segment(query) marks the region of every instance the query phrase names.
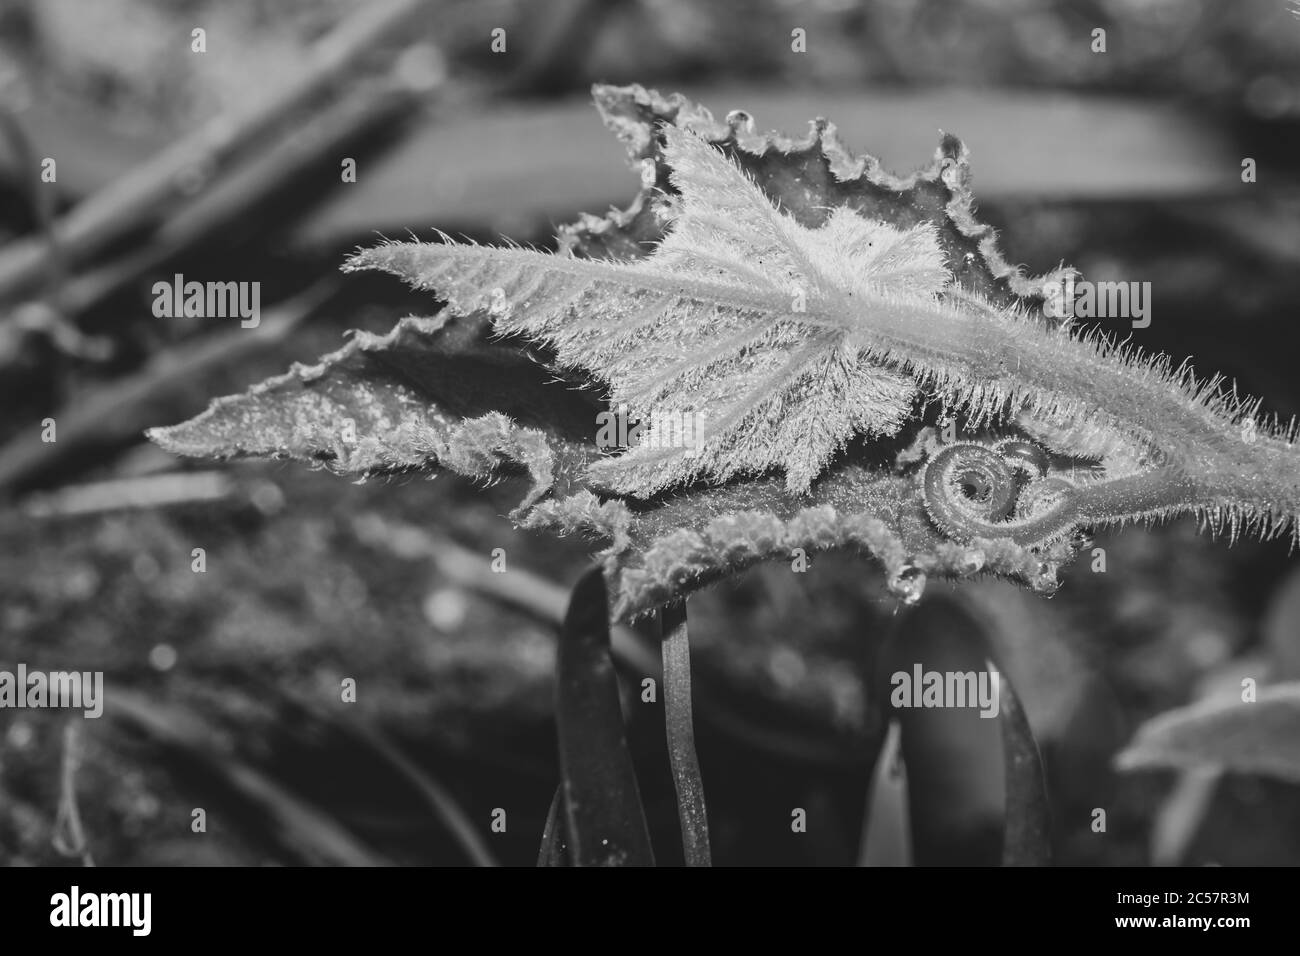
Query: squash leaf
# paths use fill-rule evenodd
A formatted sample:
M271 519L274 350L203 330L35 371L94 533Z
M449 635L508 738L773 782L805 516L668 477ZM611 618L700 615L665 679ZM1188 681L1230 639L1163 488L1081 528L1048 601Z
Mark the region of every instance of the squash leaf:
M1225 485L1168 482L1143 424L1155 396L1169 406L1168 419L1221 439L1236 423L1197 383L1082 338L1042 312L1041 295L1070 271L1028 278L1005 263L990 229L974 218L967 151L955 137L944 136L929 166L904 178L844 149L830 123L817 119L804 141L755 134L749 115L735 111L721 124L695 103L634 87L596 87L596 106L642 170L642 189L630 206L561 229L559 254L452 243L387 243L355 254L345 268L389 270L448 303L436 319L404 319L388 337L361 335L325 360L219 401L193 421L149 433L162 446L189 455L295 457L355 475L442 468L484 481L523 471L531 486L513 516L522 526L600 538L616 616L638 616L758 561L826 548L851 547L877 557L895 594L915 601L929 575L999 574L1049 592L1088 524L1223 504ZM944 450L925 416L932 406L963 420L969 434ZM1074 481L1070 454L1100 461L1108 480L1081 486ZM1281 476L1290 460L1259 458L1266 473ZM1264 433L1256 454L1283 456ZM1094 384L1115 403L1101 408L1090 396ZM611 415L631 432L610 441Z

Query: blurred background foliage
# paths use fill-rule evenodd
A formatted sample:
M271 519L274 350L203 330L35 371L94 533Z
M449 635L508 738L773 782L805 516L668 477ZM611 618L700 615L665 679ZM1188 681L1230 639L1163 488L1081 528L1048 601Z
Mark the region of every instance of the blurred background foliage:
M385 331L400 316L432 307L392 282L358 277L328 288L327 301L255 343L218 320L153 318L149 290L160 277L261 281L267 311L335 273L344 252L382 232L444 228L550 244L556 224L629 200L636 180L587 100L591 82L642 82L798 134L813 116L828 115L853 147L878 154L899 173L925 162L943 126L971 146L976 190L1009 258L1036 272L1066 261L1091 278L1153 282L1153 323L1132 341L1229 375L1286 419L1300 407L1294 355L1300 250L1300 22L1281 0L767 0L708 3L679 0L428 0L397 30L242 147L238 160L197 163L150 215L96 246L51 245L49 275L0 297L0 665L102 671L121 704L84 723L54 712L0 712L0 861L42 865L90 854L100 864L462 863L467 856L427 794L444 791L503 863L532 863L557 775L552 700L554 625L588 557L582 543L517 534L504 516L510 497L450 477L349 483L293 465L179 463L140 442L143 428L189 418L209 400L336 348L349 328ZM1057 861L1078 864L1300 863L1300 807L1295 784L1246 774L1117 773L1112 760L1145 719L1255 678L1263 683L1300 679L1300 574L1286 542L1216 541L1181 523L1098 535L1105 573L1086 554L1051 601L993 582L929 590L974 615L1020 693L1045 755ZM21 241L49 241L52 219L152 164L167 144L242 115L313 68L313 48L356 10L342 0L0 0L0 277ZM842 864L857 861L876 698L870 664L898 617L872 563L849 555L815 555L805 575L776 563L692 599L700 752L719 864ZM1001 814L997 746L971 724L946 727L910 777L937 782L924 808L941 840L917 843L917 862L986 863ZM672 862L676 819L664 753L661 705L638 700L648 637L624 635L630 737L660 861ZM56 157L58 184L40 184L32 158ZM37 444L45 415L59 421L58 447ZM340 156L358 158L358 183L340 183ZM808 833L790 832L791 808L808 810ZM1258 183L1241 183L1241 158L1257 160ZM488 571L493 548L506 549L507 574ZM208 53L190 52L192 28L206 29ZM357 680L356 704L340 703L340 681ZM506 833L489 832L492 809L507 809ZM207 809L207 833L190 832L194 807ZM791 53L793 28L807 30L807 54ZM490 52L495 27L506 29L507 52ZM1092 52L1093 29L1106 30L1106 53ZM192 572L192 549L202 547L207 572Z

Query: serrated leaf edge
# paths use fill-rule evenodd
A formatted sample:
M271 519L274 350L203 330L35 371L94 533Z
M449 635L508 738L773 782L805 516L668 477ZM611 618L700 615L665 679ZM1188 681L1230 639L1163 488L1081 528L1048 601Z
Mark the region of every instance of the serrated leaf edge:
M837 179L846 184L862 178L874 186L902 193L921 182L942 183L951 193L945 210L960 234L975 241L994 279L1005 281L1012 293L1025 299L1043 300L1046 287L1078 273L1067 266L1039 276L1028 276L1023 269L1008 262L998 247L996 229L976 219L968 147L955 135L944 133L929 164L903 177L885 170L879 159L870 154L855 155L842 141L835 125L822 117L810 121L808 135L802 140L776 132L755 133L751 114L735 109L720 123L709 110L678 93L665 96L634 83L627 86L596 85L592 96L604 122L624 144L633 164L655 156L651 129L641 120L626 115L625 103L644 107L658 115L670 116L677 127L693 131L715 145L733 138L739 149L756 157L772 150L788 153L820 147ZM559 235L560 253L570 255L582 232L597 233L625 228L656 197L656 188L643 186L626 209L613 209L602 218L584 213L576 223L561 227Z

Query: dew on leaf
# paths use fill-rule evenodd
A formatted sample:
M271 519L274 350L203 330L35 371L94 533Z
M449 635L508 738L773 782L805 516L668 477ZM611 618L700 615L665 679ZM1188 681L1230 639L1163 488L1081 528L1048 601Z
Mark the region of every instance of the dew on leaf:
M908 606L916 605L923 596L927 580L926 572L913 565L905 565L892 576L888 583L888 590Z

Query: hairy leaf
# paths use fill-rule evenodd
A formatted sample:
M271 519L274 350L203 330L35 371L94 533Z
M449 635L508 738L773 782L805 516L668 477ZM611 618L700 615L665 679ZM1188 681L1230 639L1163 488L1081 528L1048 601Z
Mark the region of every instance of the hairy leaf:
M151 429L149 437L176 454L230 458L252 456L294 458L324 466L343 474L367 474L439 467L473 478L489 479L511 469L526 472L533 481L528 504L569 471L582 467L588 453L584 448L593 406L576 391L547 387L551 374L517 350L494 344L472 323L450 323L443 318L406 318L386 337L357 332L345 347L312 366L296 365L285 375L263 382L245 394L219 399L202 416L173 427Z
M361 338L313 369L298 369L154 438L183 454L292 454L358 474L438 465L481 479L524 468L534 481L516 516L526 526L602 537L616 611L622 618L643 613L748 564L803 548L854 547L880 559L895 593L914 600L929 575L1002 574L1046 591L1091 526L1195 512L1210 526L1280 532L1300 505L1300 480L1291 430L1256 422L1259 408L1164 362L1132 354L1044 316L1037 300L1068 271L1031 279L1006 264L989 229L974 218L966 149L949 135L924 170L899 178L844 149L830 124L818 119L805 141L755 135L748 115L736 112L721 123L690 101L636 88L597 87L597 107L642 170L642 191L629 207L561 229L560 254L442 242L386 244L357 253L346 268L385 268L449 303L437 324L408 319L387 339ZM958 441L940 441L935 416L963 426ZM339 418L354 419L357 441L339 443Z
M901 232L841 208L819 229L808 229L780 213L739 169L692 132L668 130L666 155L681 195L672 229L650 259L627 265L559 257L525 250L413 243L382 246L355 255L347 268L385 268L448 300L450 309L463 314L490 308L499 330L527 335L554 346L560 363L582 369L610 385L612 402L646 424L640 445L593 467L593 478L617 492L644 497L702 476L716 483L781 467L791 492L803 492L853 435L895 434L908 415L915 386L910 378L879 367L857 333L873 308L927 322L940 310L934 298L948 279L932 227L920 226Z

